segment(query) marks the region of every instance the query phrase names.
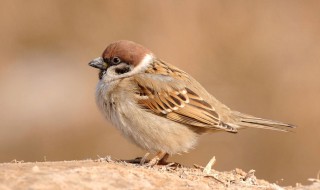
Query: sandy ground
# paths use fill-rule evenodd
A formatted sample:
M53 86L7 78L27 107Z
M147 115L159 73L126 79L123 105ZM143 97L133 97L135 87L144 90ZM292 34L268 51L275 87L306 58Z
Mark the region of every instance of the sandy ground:
M20 162L4 163L0 164L0 190L15 189L99 189L192 189L226 189L228 186L228 189L320 189L320 181L315 179L313 184L309 186L281 187L263 180L256 179L253 173L249 172L247 173L239 169L237 169L227 172L220 172L213 170L204 172L202 166L196 166L193 168L180 167L158 166L151 167L141 166L137 164L131 164L121 161L114 161L109 157L96 160L72 161L50 162L36 162L26 163Z

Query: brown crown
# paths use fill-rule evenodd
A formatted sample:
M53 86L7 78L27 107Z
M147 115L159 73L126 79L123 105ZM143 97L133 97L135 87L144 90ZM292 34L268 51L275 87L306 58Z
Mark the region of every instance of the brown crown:
M109 44L105 50L102 55L103 59L109 59L113 57L117 57L121 59L121 61L125 62L134 66L138 65L143 58L144 58L146 54L153 54L150 50L146 48L141 45L134 42L125 40L120 40L122 41L117 41L110 44Z

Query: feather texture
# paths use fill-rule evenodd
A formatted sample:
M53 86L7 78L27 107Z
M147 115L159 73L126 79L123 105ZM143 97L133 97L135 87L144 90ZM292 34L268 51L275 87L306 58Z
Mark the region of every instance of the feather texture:
M143 74L137 75L133 77L137 86L136 92L138 104L145 109L153 113L179 123L189 126L206 128L210 129L225 130L231 132L237 132L236 128L223 123L220 118L219 114L216 112L215 108L206 101L199 95L187 86L189 78L185 73L172 67L168 67L164 62L156 62ZM157 75L153 74L157 70Z
M267 129L282 131L287 131L294 126L289 124L255 117L232 110L218 100L206 91L197 80L193 79L190 75L174 66L164 62L159 59L149 50L143 46L130 41L123 40L112 43L108 46L100 58L95 59L88 64L91 66L100 69L99 82L97 86L96 95L97 103L105 117L109 119L126 137L139 146L151 152L156 152L173 154L185 152L194 147L200 134L209 131L225 131L235 133L240 129L249 127ZM115 58L119 59L121 63L115 65L112 60Z
M245 114L235 111L232 112L234 118L235 117L238 118L236 124L243 127L247 127L256 128L273 130L287 132L292 128L296 128L295 127L294 125L281 122L277 121L260 118Z

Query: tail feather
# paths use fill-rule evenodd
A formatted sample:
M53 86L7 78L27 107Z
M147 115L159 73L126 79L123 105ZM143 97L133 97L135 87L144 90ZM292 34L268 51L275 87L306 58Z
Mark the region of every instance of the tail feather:
M293 125L277 121L270 120L261 118L259 118L249 115L234 111L233 113L233 117L234 115L236 119L237 117L235 124L240 126L241 127L248 127L264 129L280 131L286 132L291 131L289 130L296 127Z

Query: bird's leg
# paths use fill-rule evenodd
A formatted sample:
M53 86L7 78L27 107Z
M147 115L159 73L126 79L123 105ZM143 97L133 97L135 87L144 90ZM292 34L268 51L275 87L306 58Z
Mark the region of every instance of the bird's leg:
M164 155L158 162L159 165L165 165L169 164L167 161L168 157L169 159L169 155L170 154L166 153Z
M128 163L134 164L138 164L142 165L146 164L148 166L153 166L158 164L165 165L166 163L167 157L168 159L169 154L164 153L162 152L158 152L156 156L155 156L150 160L147 159L147 158L149 155L149 153L147 153L142 157L138 157L134 159L126 160L122 160Z
M158 164L160 165L164 165L168 168L174 168L181 167L182 165L178 163L174 162L167 162L168 157L169 159L169 154L167 153L162 157L163 158L159 160Z
M141 158L140 163L140 165L142 165L146 163L146 161L149 162L149 160L147 160L147 158L149 155L149 153L147 153Z
M146 167L147 166L151 167L158 164L165 165L166 161L169 156L170 155L164 152L160 151L147 163Z

